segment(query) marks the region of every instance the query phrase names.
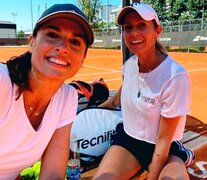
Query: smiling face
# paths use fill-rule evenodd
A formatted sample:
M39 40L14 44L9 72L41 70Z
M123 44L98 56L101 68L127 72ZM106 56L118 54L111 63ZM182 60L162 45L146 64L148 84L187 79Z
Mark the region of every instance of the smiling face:
M137 55L139 55L143 53L149 53L154 51L155 50L155 46L156 40L158 37L158 36L162 30L161 26L159 26L155 27L155 25L153 21L146 21L142 19L140 15L136 12L135 11L131 11L128 15L125 16L123 23L123 31L125 42L127 46L131 52Z
M30 51L32 54L31 62L32 64L32 69L31 71L32 75L42 79L47 78L45 79L58 80L63 81L74 76L78 71L82 65L84 59L86 55L87 47L84 33L80 25L73 21L65 18L58 18L51 20L44 24L39 30L36 37L30 37L29 41L30 47Z

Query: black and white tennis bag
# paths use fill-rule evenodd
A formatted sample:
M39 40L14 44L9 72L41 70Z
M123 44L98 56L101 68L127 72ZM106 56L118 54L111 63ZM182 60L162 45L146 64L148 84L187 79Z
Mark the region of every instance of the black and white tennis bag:
M95 107L89 107L78 112L77 116L74 122L73 123L71 131L71 135L75 135L78 143L80 155L82 172L84 172L95 167L97 167L106 151L110 145L110 136L116 133L116 128L117 124L123 121L121 109L114 109Z
M78 95L78 111L84 108L89 107L95 107L107 100L109 96L109 89L103 78L101 78L97 80L90 83L78 80L74 80L70 83L69 84L73 86L77 91Z

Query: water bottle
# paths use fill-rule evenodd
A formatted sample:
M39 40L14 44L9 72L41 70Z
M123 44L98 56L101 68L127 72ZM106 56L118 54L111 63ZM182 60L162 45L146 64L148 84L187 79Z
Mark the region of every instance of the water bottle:
M81 179L80 175L81 177L81 172L80 159L78 143L75 135L71 135L70 140L70 151L71 149L69 159L67 165L67 180L79 180Z

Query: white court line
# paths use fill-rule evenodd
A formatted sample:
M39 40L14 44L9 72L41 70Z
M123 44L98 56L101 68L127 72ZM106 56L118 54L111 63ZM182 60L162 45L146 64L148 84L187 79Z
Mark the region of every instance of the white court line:
M111 79L104 79L104 82L115 81L122 80L122 78L115 78ZM90 83L94 82L92 81L90 82L88 83Z
M78 77L87 76L99 75L108 74L118 73L121 73L121 71L117 71L113 72L109 72L101 73L97 73L83 74L79 74L75 75Z
M203 71L207 71L207 68L205 68L201 69L190 70L187 72L194 72ZM108 81L112 81L121 80L123 78L115 78L111 79L105 79L103 80L107 82Z
M207 68L204 68L202 69L188 70L188 72L194 72L203 71L207 71ZM114 81L122 80L122 78L115 78L111 79L104 79L105 82Z
M203 71L207 71L207 68L202 68L204 69L198 69L192 70L188 70L188 72L194 72ZM103 80L107 82L108 81L112 81L121 80L123 78L116 78L112 79L105 79Z
M77 74L76 77L89 76L97 75L110 74L117 73L121 73L121 71L114 71L112 72L98 73L83 74ZM192 72L207 71L207 68L203 68L199 69L187 70L188 72L192 73ZM115 81L120 80L123 78L119 78L105 79L104 77L104 81L108 82L111 81ZM100 69L102 69L101 67Z
M180 64L185 64L183 65L187 64L191 64L192 66L192 64L201 65L206 65L206 63L199 62L191 61L193 62L187 61L189 62L177 62Z
M194 72L203 71L207 71L207 68L201 68L203 69L199 69L187 70L189 72Z
M83 67L91 68L94 69L98 69L112 72L121 72L119 71L105 68L94 67L96 66L90 66L84 65Z
M102 70L109 71L111 72L99 73L93 73L81 75L77 75L77 76L81 76L94 75L99 74L97 75L104 74L118 73L122 72L121 71L105 68L101 68L93 66L90 66L84 65L84 67L89 68ZM192 67L202 65L204 65L204 63L196 63L198 64L190 65L187 64L182 66L186 67ZM202 71L206 71L207 69L207 68L202 68L200 69L188 70L188 72L193 72Z
M185 67L189 67L202 66L206 66L206 64L202 63L204 64L200 63L201 64L192 64L194 65L190 64L182 65Z
M107 81L105 82L110 81L115 81L123 79L121 78L114 78L112 79L104 79L104 81Z

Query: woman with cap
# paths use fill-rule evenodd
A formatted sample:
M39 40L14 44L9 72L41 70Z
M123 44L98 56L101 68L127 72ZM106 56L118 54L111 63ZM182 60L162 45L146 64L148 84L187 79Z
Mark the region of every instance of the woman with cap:
M115 95L102 104L101 107L115 107L121 105L123 114L123 124L119 124L116 129L117 134L112 137L111 146L106 153L93 179L129 179L140 170L148 170L148 180L167 179L189 179L185 165L191 165L194 155L192 151L184 147L180 141L182 139L186 120L186 115L189 111L190 95L190 84L189 75L183 67L171 58L157 40L162 30L157 14L149 4L135 3L131 6L124 7L118 15L118 24L122 26L123 35L126 45L134 55L127 60L123 66L123 81L122 86Z
M0 63L0 82L1 86L0 97L0 156L0 179L8 180L15 179L23 169L30 166L37 161L41 159L40 179L64 179L66 172L66 166L68 158L69 146L69 140L71 125L76 115L77 105L77 93L73 87L64 83L65 80L74 76L82 65L87 53L88 46L92 44L94 39L92 30L84 13L73 4L57 4L52 6L44 12L36 24L33 33L29 38L29 51L18 57L13 58L5 64Z

